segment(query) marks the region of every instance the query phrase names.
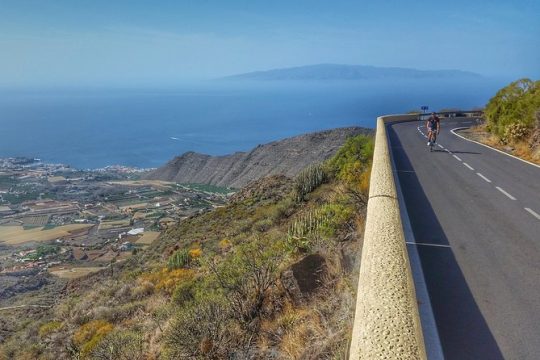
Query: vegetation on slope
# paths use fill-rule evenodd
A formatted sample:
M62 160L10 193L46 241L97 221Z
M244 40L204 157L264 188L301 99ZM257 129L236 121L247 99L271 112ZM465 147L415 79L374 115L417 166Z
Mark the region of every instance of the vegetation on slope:
M533 81L529 79L520 79L499 90L495 96L490 100L485 109L485 115L487 122L485 129L493 135L498 143L502 145L508 145L518 150L517 154L527 158L540 160L540 81Z
M36 359L170 359L273 358L278 359L319 358L344 358L353 317L355 298L355 270L358 266L360 242L364 219L373 146L372 139L363 135L349 139L333 158L323 164L307 167L294 181L282 176L274 176L256 181L232 197L228 205L183 221L168 231L148 249L117 265L115 271L104 271L70 283L63 297L53 309L22 325L1 347L3 358Z

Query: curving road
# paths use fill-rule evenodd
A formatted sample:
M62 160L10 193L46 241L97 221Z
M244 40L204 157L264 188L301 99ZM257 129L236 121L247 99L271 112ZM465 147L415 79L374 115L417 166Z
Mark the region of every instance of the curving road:
M480 145L461 139L449 131L454 128L472 125L473 119L468 118L442 119L438 147L431 154L426 144L424 124L417 121L389 124L387 129L396 172L414 236L407 247L415 247L418 252L444 357L448 359L540 359L540 168L523 162Z

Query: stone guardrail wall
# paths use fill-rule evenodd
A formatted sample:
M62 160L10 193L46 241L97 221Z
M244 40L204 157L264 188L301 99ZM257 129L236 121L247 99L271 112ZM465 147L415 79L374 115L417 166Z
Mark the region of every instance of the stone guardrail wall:
M378 117L368 203L357 295L356 310L349 355L349 359L426 359L426 354L413 279L409 262L404 235L385 126L386 122L417 120L419 115L390 115Z
M426 352L419 314L415 288L407 251L394 178L385 123L417 120L430 114L416 114L412 115L391 115L378 117L377 126L366 223L362 253L355 316L349 353L349 359L426 359ZM482 111L459 111L460 116L473 117L482 117ZM456 112L437 112L439 116L454 116Z

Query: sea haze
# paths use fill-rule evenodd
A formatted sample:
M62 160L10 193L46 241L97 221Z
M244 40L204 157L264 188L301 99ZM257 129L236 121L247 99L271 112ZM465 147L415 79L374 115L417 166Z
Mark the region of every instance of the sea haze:
M45 161L66 163L78 168L96 168L114 164L141 167L158 167L175 156L190 150L215 155L248 150L256 145L298 134L337 127L353 126L374 127L376 117L382 114L406 112L428 104L431 109L452 108L469 108L483 106L503 83L499 81L479 79L472 81L439 80L311 82L239 82L217 81L179 86L175 89L115 90L1 90L0 95L0 157L15 156L39 157Z

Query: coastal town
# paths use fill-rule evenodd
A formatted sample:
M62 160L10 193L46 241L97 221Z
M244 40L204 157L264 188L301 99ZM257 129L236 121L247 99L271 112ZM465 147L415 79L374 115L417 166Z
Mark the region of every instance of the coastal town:
M28 282L28 276L37 275L67 279L77 278L105 268L116 262L122 261L149 245L170 225L195 214L224 205L231 190L223 188L141 179L146 170L119 166L114 166L93 170L78 170L62 164L48 164L34 158L0 158L0 288L2 292L0 299L17 292L21 281Z

